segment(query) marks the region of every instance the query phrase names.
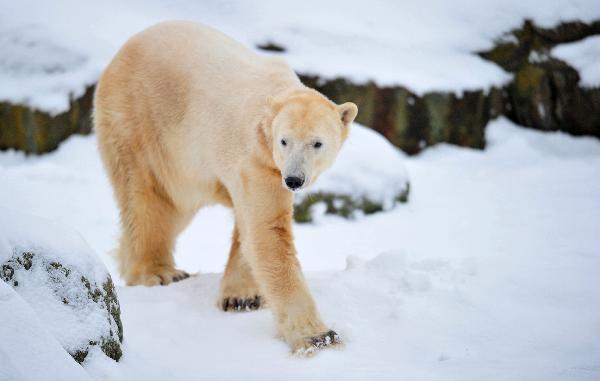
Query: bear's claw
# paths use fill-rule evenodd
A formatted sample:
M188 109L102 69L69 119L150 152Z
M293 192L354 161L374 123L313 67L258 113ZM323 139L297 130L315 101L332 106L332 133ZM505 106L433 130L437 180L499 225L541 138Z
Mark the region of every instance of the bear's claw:
M338 347L343 346L342 340L336 332L332 330L327 331L327 332L320 335L305 338L303 343L296 348L292 350L292 353L297 356L306 357L311 357L315 355L319 350L331 347Z
M172 277L172 282L177 282L186 279L190 277L190 274L184 271L180 270L176 270L175 276L174 274ZM165 282L165 281L162 276L160 284L163 285L170 283L171 282Z
M321 335L309 338L308 339L310 343L314 348L319 349L329 346L334 345L341 343L341 340L338 334L334 330L329 330L329 331Z
M253 298L227 298L223 299L221 307L224 311L233 311L240 312L257 310L263 305L262 297L257 295Z

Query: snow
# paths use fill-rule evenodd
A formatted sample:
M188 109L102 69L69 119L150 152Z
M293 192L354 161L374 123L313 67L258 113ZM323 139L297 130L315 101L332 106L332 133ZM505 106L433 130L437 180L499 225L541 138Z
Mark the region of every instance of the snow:
M190 19L214 26L249 46L272 41L288 49L283 55L298 72L318 74L325 78L343 76L358 82L373 80L383 86L401 84L420 94L430 91L461 91L500 85L509 80L510 76L494 64L477 56L474 52L490 48L494 41L529 18L543 26L553 26L559 22L577 19L588 22L600 17L600 8L595 0L524 1L518 0L496 0L489 2L428 0L328 1L307 0L300 2L265 1L250 3L242 1L145 0L126 1L110 0L93 3L70 0L43 2L32 0L0 3L0 99L27 103L35 107L54 112L64 111L68 106L68 94L82 95L85 85L94 83L117 50L131 35L157 22L170 19Z
M584 87L600 87L600 65L597 58L600 57L600 36L591 36L579 41L569 43L561 44L552 49L551 54L556 57L564 61L577 70L580 76L580 84Z
M179 267L199 275L166 287L118 287L124 328L124 356L117 364L95 352L83 367L94 379L111 380L329 379L432 380L460 379L469 380L597 380L600 376L600 283L600 236L597 223L600 210L600 143L597 139L527 130L502 118L490 123L486 131L487 149L482 151L442 144L429 148L418 156L403 159L411 178L411 202L391 210L351 221L336 217L324 217L315 224L294 226L300 261L324 320L347 343L342 350L324 350L309 361L289 356L286 344L276 339L273 318L268 310L246 313L224 313L215 308L219 278L227 255L232 223L231 212L217 206L201 212L178 240L176 259ZM77 229L118 278L109 250L116 245L117 212L95 148L94 136L70 138L53 154L32 158L11 152L0 153L0 205L65 223ZM33 340L28 334L9 333L14 342L17 336ZM29 369L19 361L11 370ZM4 311L5 297L0 297L0 311ZM1 213L2 226L9 225Z
M103 283L106 279L107 273L103 268L101 262L78 234L52 220L33 216L27 216L27 212L16 212L10 204L0 207L2 218L0 225L0 264L11 258L13 253L19 251L40 251L48 262L55 261L71 267L90 277L91 282Z
M9 286L0 280L0 315L1 319L0 330L0 380L36 381L41 380L55 381L76 380L93 380L62 348L56 339L46 330L46 326L35 311Z
M72 321L55 322L50 309L36 310L5 283L0 281L0 380L165 380L377 379L382 380L595 380L600 379L600 229L600 142L593 138L526 130L500 118L487 126L485 152L441 144L409 159L374 132L356 125L336 164L318 180L312 191L345 191L356 197L367 195L388 204L411 176L410 202L385 212L350 220L328 215L294 228L298 256L325 322L340 335L346 345L340 350L324 350L309 361L290 356L286 344L276 339L271 312L223 313L215 307L219 281L228 253L233 222L231 212L218 206L203 209L178 239L176 249L177 267L198 275L166 287L124 287L112 256L118 237L118 213L93 137L72 136L53 153L36 158L12 151L0 152L0 261L5 261L16 247L33 245L86 271L93 271L77 253L96 251L118 285L124 329L124 355L118 364L93 349L81 367L73 361L47 326L49 321L64 327ZM0 99L21 102L56 113L67 109L69 95L82 95L85 86L93 83L127 37L152 24L166 19L190 19L212 25L249 46L272 41L288 49L282 55L297 71L329 77L344 76L358 82L373 80L382 86L401 84L419 94L435 90L460 91L503 84L510 78L503 70L472 53L490 48L495 39L512 38L504 34L528 18L545 27L576 19L586 22L600 18L597 0L495 0L486 2L426 0L350 2L338 0L318 2L150 0L87 2L64 0L50 1L0 2ZM598 36L558 46L551 53L578 69L584 86L598 86ZM82 235L63 234L66 225ZM48 220L23 217L31 214ZM106 272L96 271L96 280Z

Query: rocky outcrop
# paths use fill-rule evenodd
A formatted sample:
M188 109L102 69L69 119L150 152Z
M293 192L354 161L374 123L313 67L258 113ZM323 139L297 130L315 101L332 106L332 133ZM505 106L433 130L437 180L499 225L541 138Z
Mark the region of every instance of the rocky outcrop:
M346 218L352 218L360 213L366 215L377 213L385 210L384 202L377 200L373 200L365 196L357 198L344 194L329 192L312 192L309 197L298 199L294 204L294 220L299 223L306 223L314 221L316 211L313 209L319 205L323 206L322 214L335 215ZM406 203L408 199L410 187L408 182L406 188L398 193L393 201L392 208L397 203Z
M89 86L81 97L71 99L69 111L55 115L20 104L13 104L9 102L0 102L0 150L7 149L17 149L25 152L38 154L52 151L57 148L60 143L72 134L87 134L91 132L92 128L91 116L94 86Z
M579 84L580 79L577 71L564 62L552 57L550 53L551 48L561 43L573 42L600 33L600 21L589 24L578 22L564 23L554 28L538 28L530 21L525 21L522 27L508 33L498 40L494 48L489 51L478 53L482 58L492 61L514 75L513 80L502 88L493 88L488 91L468 91L461 95L452 93L432 92L419 97L403 87L379 87L375 83L355 84L341 78L326 80L312 76L300 76L306 84L317 89L338 102L351 100L357 103L360 111L357 120L383 134L394 144L409 154L417 153L425 147L436 143L443 142L480 149L485 146L484 129L490 119L503 114L520 125L548 131L559 130L578 135L591 135L600 137L600 89L582 88Z
M470 91L459 94L447 92L432 92L418 96L403 86L387 87L373 83L357 84L343 78L325 79L316 76L300 74L302 81L327 95L336 102L353 100L359 107L358 122L379 131L393 143L409 154L417 153L427 146L442 142L477 148L485 147L485 127L490 119L503 114L518 124L542 130L560 130L579 135L584 134L600 137L600 90L579 87L579 74L566 63L550 56L550 49L558 44L576 41L595 34L600 34L600 20L592 23L568 22L552 28L541 28L526 20L523 26L500 37L492 50L477 53L483 58L492 61L514 75L514 79L504 87ZM91 131L91 111L93 87L89 87L82 97L71 101L70 111L55 116L20 105L0 102L0 149L14 148L32 153L48 152L56 148L58 143L73 133L87 133ZM257 46L264 50L283 52L286 48L272 41Z
M446 92L433 92L420 97L404 87L380 87L372 82L362 85L358 85L341 78L325 81L318 77L300 75L305 84L318 90L336 102L354 101L358 106L359 110L357 121L378 131L406 153L413 154L417 153L427 146L442 142L477 148L484 148L484 129L490 119L496 117L502 110L503 100L501 91L496 89L489 91L467 91L460 95Z
M551 56L550 50L558 44L577 41L592 35L600 34L600 21L589 24L578 22L564 23L552 29L536 27L531 21L526 21L521 28L511 31L501 38L492 50L479 53L483 58L493 61L506 70L514 74L514 80L505 87L506 98L504 114L518 124L542 130L560 130L576 135L586 134L600 137L600 88L582 88L579 84L580 79L577 71L564 62Z

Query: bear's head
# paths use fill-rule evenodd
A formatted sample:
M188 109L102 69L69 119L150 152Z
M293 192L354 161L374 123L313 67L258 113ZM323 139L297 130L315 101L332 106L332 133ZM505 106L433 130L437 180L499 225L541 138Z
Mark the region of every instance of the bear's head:
M339 105L332 102L316 91L308 90L291 94L280 99L269 98L267 101L272 117L269 134L270 136L273 159L281 174L284 187L293 192L305 188L314 182L322 172L333 164L342 145L348 135L351 124L358 112L357 106L353 103L349 102Z

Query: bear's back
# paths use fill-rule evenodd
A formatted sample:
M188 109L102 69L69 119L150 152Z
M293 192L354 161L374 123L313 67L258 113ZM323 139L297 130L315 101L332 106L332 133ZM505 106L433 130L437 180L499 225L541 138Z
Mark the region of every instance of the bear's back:
M277 58L260 55L226 35L208 26L188 21L167 21L155 25L139 33L130 39L128 43L130 52L134 51L143 56L137 61L144 65L155 65L174 70L178 70L186 73L188 79L197 83L202 83L210 79L211 92L218 91L219 84L226 84L228 89L232 83L240 82L245 83L254 80L262 80L271 77L274 72L281 76L290 78L294 76L293 72L285 62ZM193 78L197 75L202 78Z

